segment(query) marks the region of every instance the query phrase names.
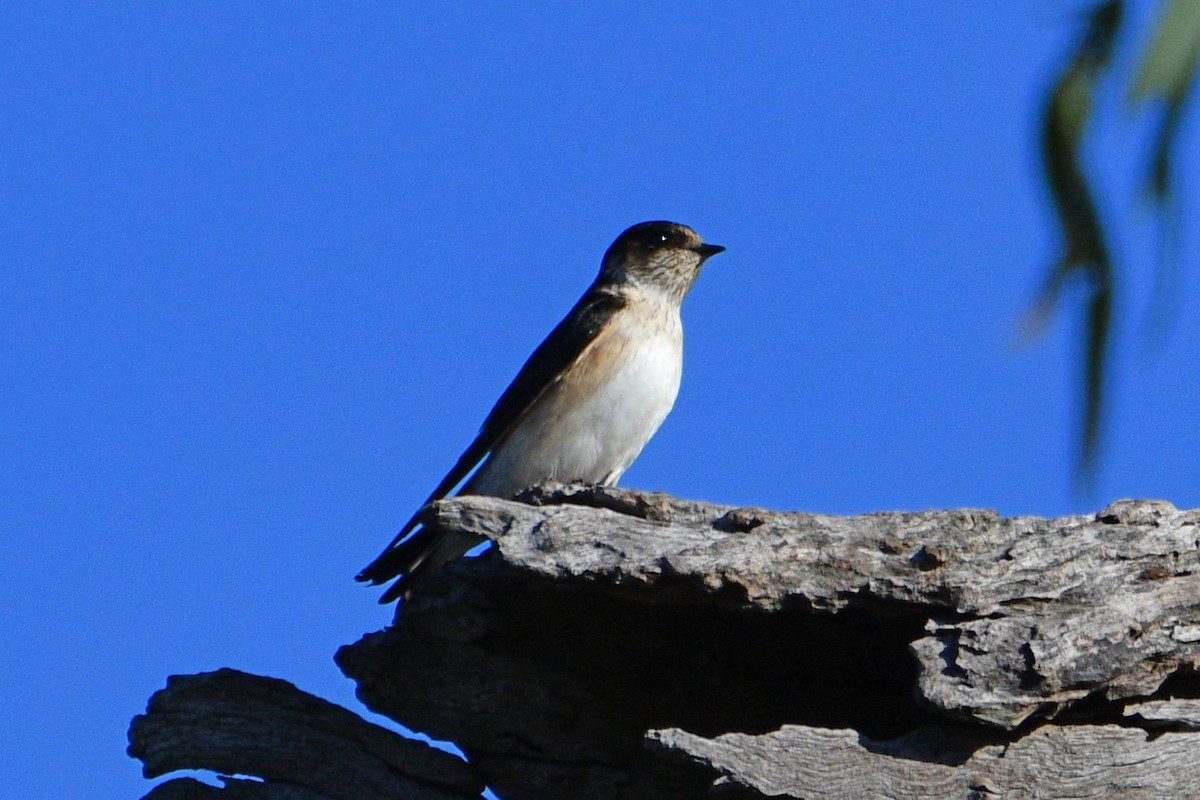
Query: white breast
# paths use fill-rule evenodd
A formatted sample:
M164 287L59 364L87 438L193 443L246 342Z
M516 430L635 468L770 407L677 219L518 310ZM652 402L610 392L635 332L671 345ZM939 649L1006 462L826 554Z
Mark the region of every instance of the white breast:
M512 495L524 488L548 480L614 485L659 427L674 404L680 386L682 363L682 332L677 305L643 297L624 308L585 353L579 364L548 390L486 462L464 491L503 496Z

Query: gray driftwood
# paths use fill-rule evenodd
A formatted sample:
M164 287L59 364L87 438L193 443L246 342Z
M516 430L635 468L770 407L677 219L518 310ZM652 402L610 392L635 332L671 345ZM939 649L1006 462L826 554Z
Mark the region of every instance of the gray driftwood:
M434 573L398 612L395 625L340 650L337 659L371 709L462 747L470 763L440 784L414 767L412 754L389 756L388 769L419 785L391 797L474 795L458 781L483 780L503 798L732 797L1200 797L1200 678L1200 514L1155 501L1118 501L1094 516L1007 519L983 510L899 512L843 517L716 506L659 495L582 487L547 487L527 493L520 502L477 497L443 500L426 511L426 525L487 535L497 547ZM283 780L254 765L304 762L304 740L274 732L250 759L211 755L211 722L198 713L188 728L166 718L154 705L135 727L133 750L155 775L184 766L250 774L337 798L331 787L289 771ZM290 731L305 723L294 716L263 722ZM338 734L341 749L354 750L359 740ZM246 797L310 797L302 794L259 794ZM232 785L211 797L235 797Z
M447 800L478 795L484 787L479 774L460 759L367 722L351 712L303 692L283 681L225 669L211 673L170 678L167 688L153 695L146 714L135 718L130 729L130 754L142 760L146 777L155 777L181 769L209 769L228 775L244 774L260 778L265 782L227 779L224 791L185 777L157 786L147 800L221 800L390 800L413 797Z

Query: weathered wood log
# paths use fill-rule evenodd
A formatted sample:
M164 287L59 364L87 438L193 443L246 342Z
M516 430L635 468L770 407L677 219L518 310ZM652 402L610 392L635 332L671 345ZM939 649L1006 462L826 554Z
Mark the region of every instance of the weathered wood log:
M180 769L209 769L227 775L243 774L262 778L263 782L227 778L224 790L189 779L178 779L159 786L147 796L147 800L226 799L289 800L395 800L399 798L426 798L446 800L478 796L484 787L478 772L457 758L367 722L350 711L303 692L283 681L225 669L211 673L170 678L167 687L153 695L146 714L135 718L131 724L129 754L144 761L144 774L150 779Z
M733 797L1200 796L1188 765L1200 758L1200 560L1200 513L1153 501L1121 501L1090 517L1006 518L981 510L898 512L842 517L719 506L644 493L585 487L542 487L514 501L469 496L440 501L425 511L425 525L485 535L497 544L483 556L449 565L421 584L390 627L338 652L337 660L369 707L418 730L458 743L476 773L503 798L697 797L714 788Z
M925 758L927 742L914 747L907 741L872 742L851 731L788 726L760 736L732 733L709 739L675 729L649 733L655 743L708 764L734 784L753 787L769 797L906 798L925 800L1001 797L1007 800L1046 798L1200 798L1200 773L1195 768L1197 745L1193 734L1168 733L1152 741L1144 731L1113 726L1045 725L1009 744L983 745L961 764L945 764ZM801 757L781 758L786 752Z

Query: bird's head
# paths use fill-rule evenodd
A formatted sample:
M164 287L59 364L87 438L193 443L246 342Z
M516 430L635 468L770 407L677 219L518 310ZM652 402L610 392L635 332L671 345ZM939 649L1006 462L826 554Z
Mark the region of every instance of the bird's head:
M666 292L681 301L695 281L705 260L726 249L720 245L706 244L694 230L682 224L664 221L652 221L636 224L620 234L606 252L602 262L600 278L617 283L629 282Z

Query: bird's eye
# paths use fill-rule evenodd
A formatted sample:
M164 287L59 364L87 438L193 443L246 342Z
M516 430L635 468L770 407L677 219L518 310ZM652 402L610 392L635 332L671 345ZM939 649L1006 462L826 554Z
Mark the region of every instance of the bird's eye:
M664 233L661 233L659 237L661 242L664 243L668 242L670 238L668 234Z

